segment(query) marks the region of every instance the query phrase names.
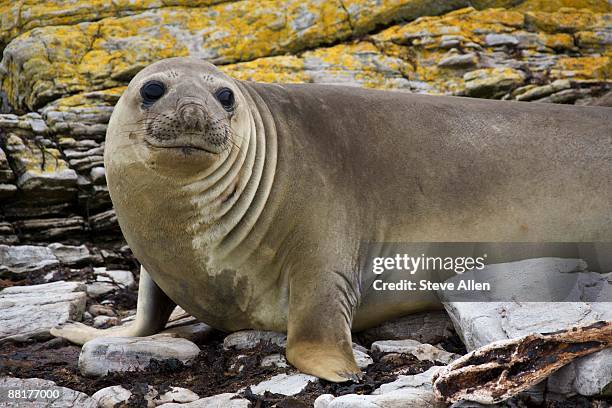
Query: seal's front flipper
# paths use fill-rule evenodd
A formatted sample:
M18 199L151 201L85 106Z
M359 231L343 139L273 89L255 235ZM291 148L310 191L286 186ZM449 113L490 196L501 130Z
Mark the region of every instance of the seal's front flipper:
M88 341L98 337L134 337L151 335L156 333L164 328L171 313L176 305L155 283L143 267L141 267L138 294L136 318L134 322L126 326L113 327L108 329L101 330L76 322L69 322L63 325L51 329L50 333L54 336L64 338L73 343L82 345Z
M357 298L350 281L338 273L331 272L323 276L316 273L302 273L294 273L289 288L288 336L286 353L288 361L301 371L333 382L358 381L362 374L355 361L353 353L350 328Z

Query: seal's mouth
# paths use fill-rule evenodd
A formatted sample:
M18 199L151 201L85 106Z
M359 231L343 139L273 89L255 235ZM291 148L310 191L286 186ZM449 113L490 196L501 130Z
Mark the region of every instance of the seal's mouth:
M213 151L203 147L189 144L156 145L146 140L145 141L148 147L155 149L164 149L179 150L184 153L190 153L194 150L206 153L216 155L220 153Z

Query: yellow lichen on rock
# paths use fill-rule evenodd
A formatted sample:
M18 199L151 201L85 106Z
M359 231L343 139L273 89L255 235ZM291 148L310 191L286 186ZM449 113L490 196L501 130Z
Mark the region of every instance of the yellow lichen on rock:
M502 96L512 89L521 84L525 78L525 74L521 71L510 68L486 68L472 71L464 75L466 93L468 96L490 98L497 98Z
M33 194L39 197L44 197L50 201L59 200L76 193L76 185L77 175L75 171L69 167L58 149L45 146L27 138L23 138L15 134L9 134L4 147L11 157L17 178L16 183L22 193L26 196Z
M296 51L349 36L351 32L345 13L338 4L321 1L302 2L297 0L286 2L278 0L261 1L255 8L251 2L238 2L203 8L164 8L122 18L109 18L93 23L84 23L72 26L53 26L33 30L12 41L6 48L2 63L7 73L2 84L11 103L16 107L34 109L53 98L78 91L101 89L123 84L141 68L157 60L173 56L191 55L221 63L249 60L264 56Z
M427 48L445 48L443 42L451 36L456 37L461 42L452 46L462 46L467 42L482 43L482 33L506 33L511 32L515 29L523 26L525 17L522 13L500 9L491 9L480 11L470 8L465 8L448 14L440 18L432 17L424 17L405 25L395 26L381 32L373 37L374 41L382 43L389 42L397 44L407 44L423 46Z
M526 12L527 23L538 29L547 32L565 32L572 33L585 30L589 28L598 27L602 27L605 23L605 19L604 15L594 13L587 9L562 8L556 12Z
M549 76L553 79L570 78L581 80L609 81L611 43L609 44L610 33L609 14L594 13L588 10L563 9L556 12L522 12L517 10L493 9L478 11L471 7L449 13L441 17L425 17L404 25L391 27L373 36L372 40L388 55L400 56L413 62L415 67L415 76L409 79L425 82L438 92L497 98L523 85L529 71L540 77ZM571 24L584 30L576 33L567 28Z
M306 52L299 56L284 56L263 58L243 63L232 64L220 67L223 71L238 79L262 82L274 82L297 83L301 82L347 84L373 88L392 89L410 87L405 77L412 74L412 67L407 63L399 58L388 56L384 54L370 42L358 42L350 44L340 44L332 47L322 48Z
M393 22L399 19L410 21L422 16L436 16L454 10L472 5L477 8L498 7L506 7L520 2L521 0L484 0L477 1L455 0L388 0L383 2L375 0L343 0L342 3L346 11L349 15L352 26L357 33L369 32L376 27Z
M101 101L104 102L115 103L126 89L126 85L107 89L99 91L81 93L58 99L51 104L55 109L60 110L69 109L77 106L82 107L99 106Z
M551 76L554 78L569 78L591 80L609 80L612 76L612 64L609 56L595 56L575 57L563 56L558 59L556 64L551 70Z
M62 25L72 25L84 22L93 21L108 17L115 17L131 15L144 11L169 6L206 6L232 0L91 0L85 1L63 0L0 0L0 51L10 40L25 32L40 27Z
M310 78L304 71L304 63L302 58L295 56L277 56L257 59L252 61L241 63L225 65L220 67L223 72L237 79L259 82L297 83L310 82Z
M137 1L122 0L113 6L126 10L141 10L137 14L72 25L49 26L31 30L14 39L6 48L0 71L2 88L11 106L22 111L37 109L54 100L74 94L118 87L127 83L140 69L153 62L167 57L191 55L211 61L238 78L270 82L330 82L381 88L404 88L433 93L463 94L468 92L463 75L477 69L495 69L508 65L514 70L532 71L546 77L553 69L555 77L608 80L611 44L609 40L612 15L599 12L601 4L593 1L576 2L585 8L562 8L551 11L536 1L528 1L521 7L512 8L458 9L441 16L420 17L414 21L389 27L369 37L352 38L401 18L413 18L423 14L434 14L469 3L479 7L495 5L514 6L522 2L513 0L449 1L394 0L386 2L371 0L291 0L235 1L205 6L219 1L163 1L165 5L149 10L155 3L147 0ZM517 77L512 75L507 81L514 84ZM65 18L69 13L63 10L58 16ZM193 7L167 6L169 4L189 5ZM330 47L325 45L339 41L343 43ZM56 7L59 1L49 3L48 7ZM496 77L504 74L494 70ZM568 63L578 58L576 65Z
M531 11L554 12L562 8L587 9L593 12L604 13L608 13L612 12L612 6L608 0L526 0L515 7L516 10L523 11Z

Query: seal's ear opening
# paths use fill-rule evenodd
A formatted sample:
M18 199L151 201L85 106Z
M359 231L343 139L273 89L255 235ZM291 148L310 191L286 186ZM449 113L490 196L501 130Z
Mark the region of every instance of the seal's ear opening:
M158 100L165 94L166 90L165 85L161 82L157 80L150 80L143 85L140 90L140 94L143 100L143 107L149 107Z

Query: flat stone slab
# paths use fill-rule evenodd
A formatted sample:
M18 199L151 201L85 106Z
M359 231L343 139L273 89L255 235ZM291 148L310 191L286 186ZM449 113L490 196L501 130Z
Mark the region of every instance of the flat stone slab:
M261 360L261 363L260 363L262 367L270 367L287 368L288 364L285 357L281 354L274 354L263 357Z
M363 370L373 363L373 359L365 352L357 348L353 348L353 351L354 357L358 367Z
M223 347L226 349L233 348L240 350L254 348L261 342L270 342L281 347L286 347L286 334L277 332L269 331L247 330L232 333L225 338Z
M48 247L60 262L65 265L73 266L85 264L94 261L99 261L102 259L97 259L89 250L85 245L75 246L64 245L60 243L51 243Z
M46 339L51 337L49 330L57 325L64 323L69 320L81 320L86 304L87 297L85 291L85 285L80 282L71 282L59 281L45 284L24 286L15 286L4 289L0 293L0 344L4 341L14 341L21 342L33 339Z
M239 396L233 393L224 393L205 398L200 399L193 402L184 404L174 403L167 403L159 406L159 408L248 408L250 405L250 401Z
M78 364L80 372L85 376L100 377L112 372L133 371L146 368L153 358L160 361L174 359L178 360L185 364L190 364L196 358L200 351L197 345L185 339L172 337L165 335L146 337L116 337L98 338L85 343L81 351Z
M436 361L445 364L447 364L460 356L443 350L429 344L423 344L414 340L406 339L408 340L391 340L374 342L371 347L372 351L375 351L385 353L401 353L410 354L422 361Z
M444 366L434 366L424 372L414 375L399 375L395 381L389 383L383 384L372 393L374 395L385 394L407 388L417 388L421 389L432 390L432 384L434 375L442 370Z
M135 286L135 280L132 272L124 270L108 270L103 267L94 268L94 274L96 277L96 281L92 283L87 284L87 294L92 297L97 297L113 291L119 289L129 288Z
M306 386L311 382L318 381L317 377L305 374L279 374L271 378L256 385L250 387L252 392L258 395L262 395L267 392L289 396L295 395L303 391Z
M21 245L16 246L0 245L0 277L15 277L26 273L39 271L59 266L60 262L50 248L43 246Z
M436 401L433 391L419 388L404 388L378 395L367 395L349 394L336 397L330 394L324 394L315 399L314 408L397 408L401 407L420 408L444 408L448 405Z
M52 381L37 378L23 379L11 377L0 377L0 406L10 408L14 407L43 408L49 407L58 408L71 408L75 407L84 408L95 408L99 405L86 394L64 387L58 386ZM35 392L28 392L28 398L9 399L7 394L9 390L19 391L23 392L27 390L41 390L36 397Z

